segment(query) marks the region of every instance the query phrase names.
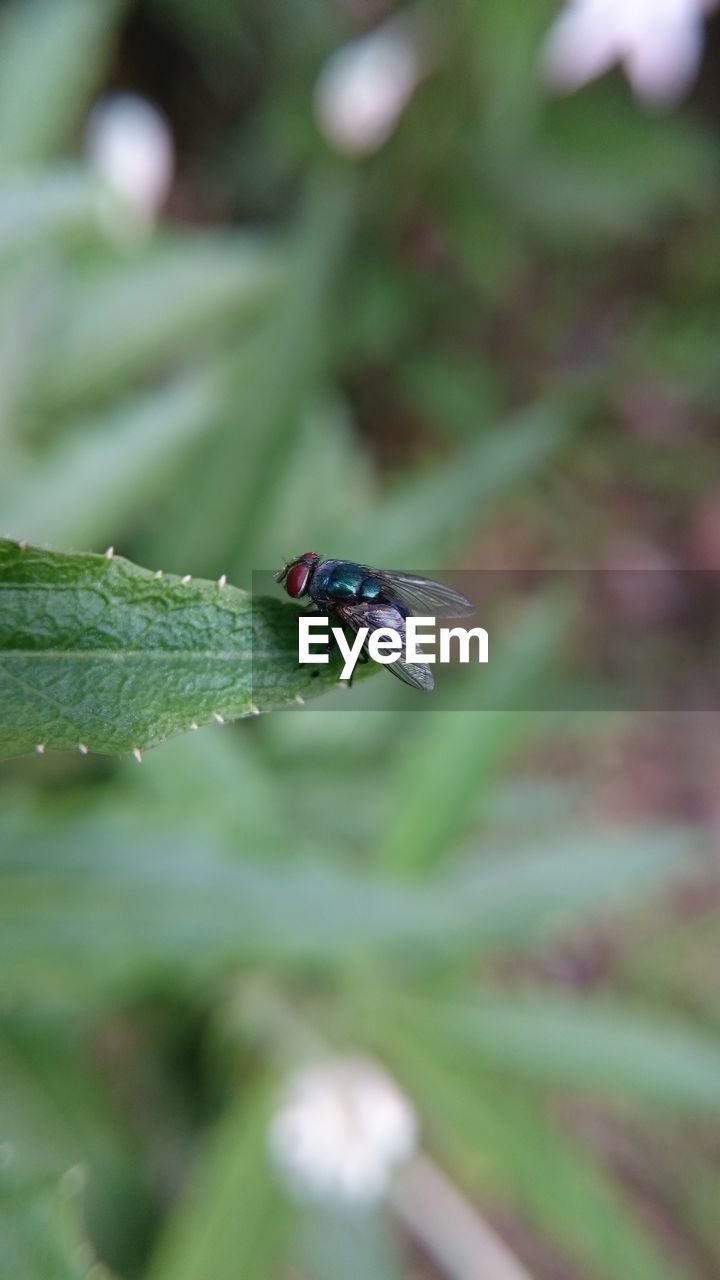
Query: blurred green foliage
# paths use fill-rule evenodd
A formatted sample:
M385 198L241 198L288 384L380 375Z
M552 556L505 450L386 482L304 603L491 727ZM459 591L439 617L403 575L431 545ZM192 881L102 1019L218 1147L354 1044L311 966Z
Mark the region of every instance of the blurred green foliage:
M250 585L250 575L312 545L329 554L410 567L595 564L622 551L707 567L716 536L720 152L716 103L702 84L693 102L669 115L646 115L614 76L565 101L548 101L535 73L537 49L554 7L472 0L422 6L437 35L437 59L386 146L362 162L333 154L313 122L313 86L331 52L397 6L326 0L11 0L0 28L0 534L69 551L103 551L109 543L149 568ZM0 1277L16 1280L112 1275L153 1280L247 1280L461 1276L451 1254L432 1262L389 1202L365 1211L296 1203L268 1158L267 1128L281 1080L311 1051L369 1051L391 1071L418 1110L422 1142L480 1217L494 1224L536 1280L711 1280L720 1270L716 880L699 818L713 815L715 727L704 722L689 746L669 720L657 729L671 760L646 779L631 717L575 722L520 713L407 712L395 683L380 676L309 707L184 736L135 763L52 753L7 764L0 775ZM165 217L144 239L83 156L83 126L96 93L118 87L143 91L166 111L178 143L178 170ZM496 676L506 689L542 680L564 619L541 598Z

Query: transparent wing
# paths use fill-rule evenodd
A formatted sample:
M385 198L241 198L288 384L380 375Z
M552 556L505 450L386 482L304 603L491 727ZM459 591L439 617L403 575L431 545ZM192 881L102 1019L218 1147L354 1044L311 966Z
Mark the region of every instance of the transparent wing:
M386 667L389 672L405 683L423 691L432 691L434 687L434 678L430 667L426 664L412 663L405 662L401 657Z
M369 602L349 603L333 602L332 610L342 622L355 631L364 626L373 629L391 627L399 629L399 622L403 622L396 608L391 605L374 604Z
M368 626L372 631L380 629L391 628L398 631L403 643L405 639L405 620L396 607L390 604L361 603L352 605L336 605L336 612L343 621L356 632L361 626ZM393 662L386 665L385 669L405 683L420 690L431 691L434 687L433 675L429 665L421 663L408 663L400 656Z
M370 572L379 579L390 594L401 600L412 614L426 614L436 617L460 617L473 613L476 607L465 595L444 584L402 571L371 569Z

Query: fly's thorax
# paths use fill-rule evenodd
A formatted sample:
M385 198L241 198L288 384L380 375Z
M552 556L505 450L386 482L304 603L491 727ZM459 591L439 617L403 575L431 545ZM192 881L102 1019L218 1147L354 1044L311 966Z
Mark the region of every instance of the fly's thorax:
M309 592L312 598L319 603L328 598L330 593L330 582L334 569L339 562L327 560L328 561L321 561L315 568L310 584Z
M331 596L340 601L354 601L359 599L365 572L357 565L350 562L338 564L334 570L330 580L329 588Z
M354 562L336 561L325 561L316 567L311 586L311 593L318 603L327 600L328 602L349 603L365 600L371 601L379 598L381 587L379 580L368 575L367 570ZM370 593L366 595L364 589L366 584Z

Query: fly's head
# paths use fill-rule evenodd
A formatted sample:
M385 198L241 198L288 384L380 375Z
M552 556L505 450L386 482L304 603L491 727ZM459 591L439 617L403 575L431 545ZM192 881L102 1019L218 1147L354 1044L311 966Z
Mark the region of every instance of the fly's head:
M284 566L275 576L276 581L283 584L288 595L294 599L298 599L307 594L316 567L320 560L319 554L315 552L306 552Z

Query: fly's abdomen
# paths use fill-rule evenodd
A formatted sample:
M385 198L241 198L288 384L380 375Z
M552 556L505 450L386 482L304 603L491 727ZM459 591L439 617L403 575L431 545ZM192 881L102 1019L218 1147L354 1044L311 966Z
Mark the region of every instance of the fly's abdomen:
M359 592L359 598L363 601L371 603L382 599L382 584L379 579L373 576L366 576L362 581Z

